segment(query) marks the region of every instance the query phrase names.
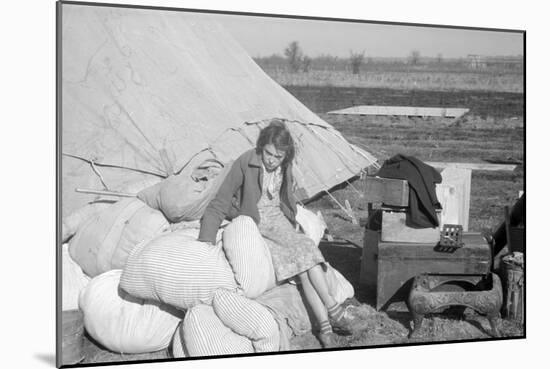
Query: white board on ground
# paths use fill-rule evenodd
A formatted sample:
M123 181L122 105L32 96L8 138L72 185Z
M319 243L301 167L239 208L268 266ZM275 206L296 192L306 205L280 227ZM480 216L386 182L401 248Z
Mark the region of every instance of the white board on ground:
M452 108L430 107L397 106L375 106L363 105L361 106L356 106L334 111L327 112L330 114L361 115L404 116L442 117L453 118L457 118L467 113L470 110L466 108Z

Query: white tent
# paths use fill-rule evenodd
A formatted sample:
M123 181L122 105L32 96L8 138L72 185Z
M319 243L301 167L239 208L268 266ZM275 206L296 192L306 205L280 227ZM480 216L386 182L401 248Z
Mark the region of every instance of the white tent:
M340 133L313 113L263 72L240 46L220 25L204 14L169 11L134 9L62 4L61 53L61 96L62 208L63 216L92 200L94 196L75 192L75 188L83 188L119 190L131 181L162 177L178 172L187 165L195 166L210 158L216 158L225 164L253 146L260 128L273 118L286 120L297 145L298 152L294 168L298 187L298 196L302 201L345 181L377 161L372 155L346 141Z

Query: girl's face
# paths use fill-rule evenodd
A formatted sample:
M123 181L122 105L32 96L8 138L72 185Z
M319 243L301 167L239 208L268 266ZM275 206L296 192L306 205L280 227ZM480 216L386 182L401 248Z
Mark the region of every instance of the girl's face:
M277 150L273 144L268 144L263 147L261 154L263 163L267 171L271 172L272 171L277 169L282 163L286 155L285 151Z

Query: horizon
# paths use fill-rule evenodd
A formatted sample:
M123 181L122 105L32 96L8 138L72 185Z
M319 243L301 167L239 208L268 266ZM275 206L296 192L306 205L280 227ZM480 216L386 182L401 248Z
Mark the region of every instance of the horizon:
M272 55L284 55L284 50L293 40L298 42L304 55L314 58L324 55L336 56L342 58L348 58L351 52L365 52L365 57L376 58L407 58L413 50L419 51L421 58L437 58L439 54L445 59L453 59L466 58L470 55L478 55L484 57L524 57L523 32L506 30L465 29L419 26L406 24L392 25L367 22L356 22L334 21L266 16L251 16L228 14L202 14L217 20L241 45L253 58L268 57Z
M471 56L479 56L484 58L495 59L515 59L524 58L524 55L520 54L514 55L491 55L471 54L462 56L450 57L442 56L443 61L459 61L465 59L467 59ZM369 55L365 54L365 58L376 59L383 60L381 59L390 60L406 60L410 58L410 55L404 56L385 56ZM309 56L313 59L325 57L329 57L341 59L349 59L349 55L347 56L340 56L328 54L322 54L314 56L311 56L305 53L304 54L305 56ZM265 58L278 57L285 58L284 51L280 53L275 53L270 55L254 56L250 56L254 59L260 59ZM437 59L439 56L428 56L420 54L420 59Z

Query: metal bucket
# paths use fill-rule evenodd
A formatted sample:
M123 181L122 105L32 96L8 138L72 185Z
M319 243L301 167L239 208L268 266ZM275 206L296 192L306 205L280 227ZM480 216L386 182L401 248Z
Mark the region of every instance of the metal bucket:
M74 310L67 310L62 312L62 361L63 365L68 365L80 363L84 358L83 347L83 336L84 332L83 319L83 313L78 309Z
M502 261L505 296L503 307L503 314L505 318L514 320L523 324L524 322L524 271L523 264L521 265L505 260Z

